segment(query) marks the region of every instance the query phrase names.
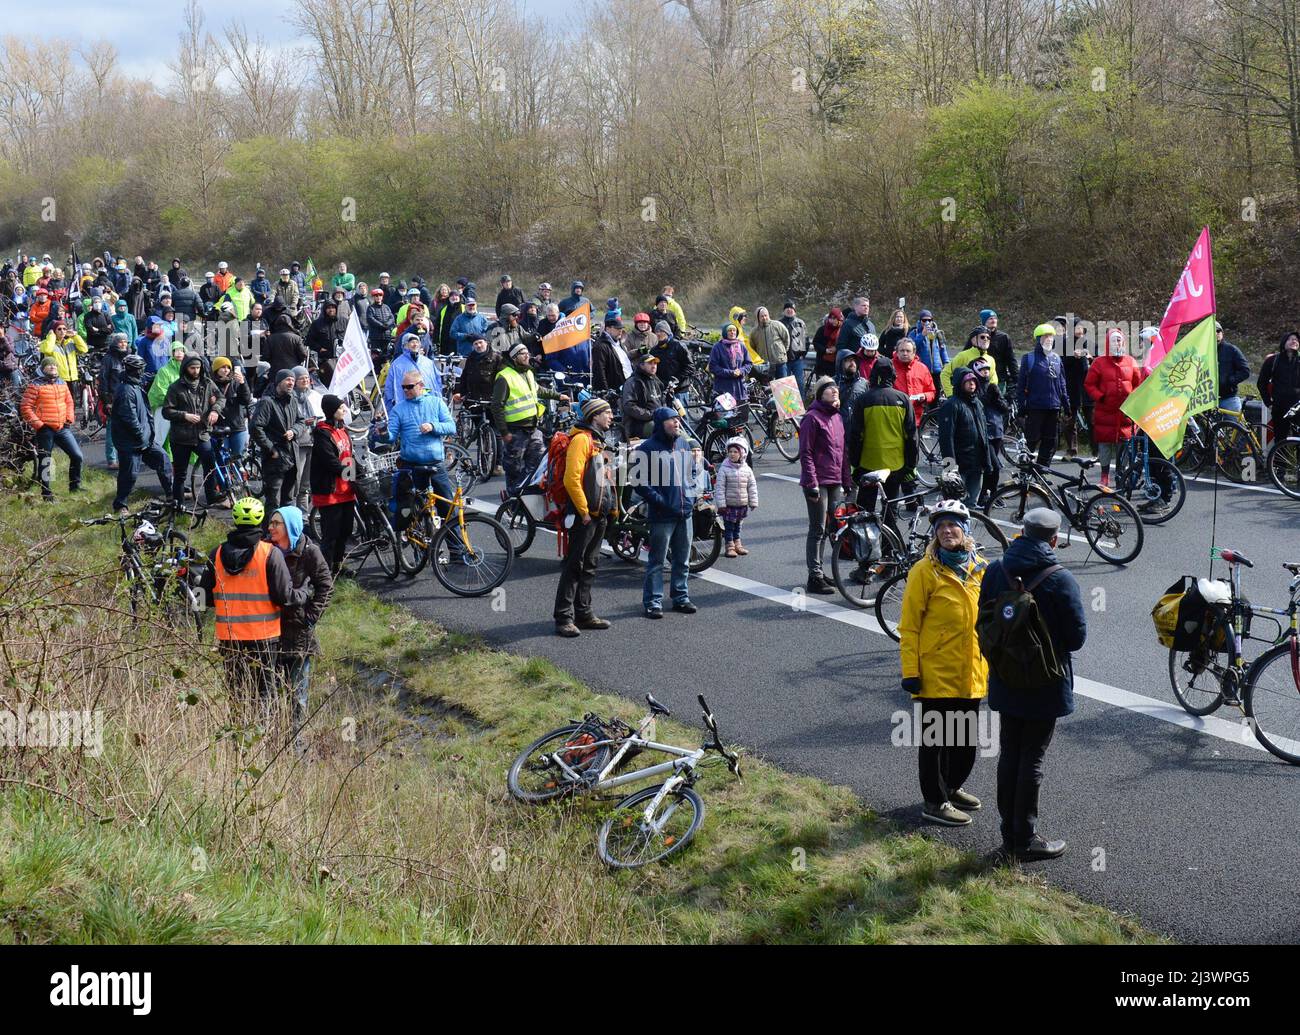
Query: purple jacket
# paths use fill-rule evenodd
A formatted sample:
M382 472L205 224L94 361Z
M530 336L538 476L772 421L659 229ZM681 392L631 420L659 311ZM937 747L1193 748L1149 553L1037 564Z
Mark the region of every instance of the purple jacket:
M809 407L801 422L799 431L800 485L806 489L828 485L851 485L850 468L846 451L844 425L838 414L838 410L818 400Z

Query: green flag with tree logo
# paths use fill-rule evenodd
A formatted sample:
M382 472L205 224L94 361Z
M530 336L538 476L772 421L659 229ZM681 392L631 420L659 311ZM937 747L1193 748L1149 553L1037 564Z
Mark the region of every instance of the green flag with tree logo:
M1140 386L1131 393L1119 409L1146 432L1165 456L1170 458L1180 448L1189 417L1218 405L1218 372L1214 314L1199 323L1168 352Z

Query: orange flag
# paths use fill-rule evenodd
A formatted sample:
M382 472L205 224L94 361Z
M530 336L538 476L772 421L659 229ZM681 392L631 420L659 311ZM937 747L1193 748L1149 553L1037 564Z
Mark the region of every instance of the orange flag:
M543 352L548 355L575 347L587 343L591 335L591 304L585 301L557 323L554 329L542 338Z

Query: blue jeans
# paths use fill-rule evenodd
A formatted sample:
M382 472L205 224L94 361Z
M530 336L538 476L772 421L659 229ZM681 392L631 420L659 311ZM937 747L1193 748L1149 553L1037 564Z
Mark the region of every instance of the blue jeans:
M662 610L663 596L663 567L666 558L671 555L670 592L673 605L689 602L688 582L688 570L691 541L690 519L685 517L675 521L649 523L649 552L643 588L643 607L647 610Z
M120 450L120 464L117 477L117 491L112 505L114 510L124 508L133 489L142 464L147 465L156 472L163 492L170 493L172 476L171 466L160 446L154 445L145 451Z
M232 431L224 440L231 459L243 456L247 449L249 438L249 432L245 429L238 431Z
M306 720L308 712L308 693L311 671L311 655L303 655L289 654L280 656L280 666L283 678L288 687L291 697L293 735L297 736Z
M789 360L787 365L788 369L788 375L794 377L801 393L804 391L804 356L798 356L796 357L792 356Z
M52 495L51 489L52 455L53 447L57 445L69 458L69 488L74 491L80 487L83 459L83 455L71 425L56 431L46 425L35 432L35 441L38 453L38 473L43 495L48 497Z
M971 509L977 509L979 497L984 483L984 470L964 470L960 472L966 488L966 497L964 501L967 507Z
M1238 394L1227 398L1220 399L1218 404L1221 409L1233 410L1239 413L1243 411L1243 405L1241 397Z
M786 363L776 364L768 364L767 371L773 379L785 378L788 374L788 366Z

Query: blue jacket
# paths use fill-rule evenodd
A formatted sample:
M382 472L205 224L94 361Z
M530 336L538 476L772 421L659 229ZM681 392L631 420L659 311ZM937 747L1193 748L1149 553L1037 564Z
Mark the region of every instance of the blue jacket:
M124 452L141 452L153 444L154 424L146 393L139 381L132 381L124 378L119 383L113 399L109 425L109 433L116 448Z
M407 372L416 369L422 376L427 391L441 397L443 393L443 386L436 366L427 355L420 355L418 362L413 361L408 350L404 350L391 363L384 385L383 397L387 408L390 412L405 398L400 388L403 378Z
M545 358L549 369L553 371L560 371L588 376L592 373L592 361L591 344L589 340L568 349L549 354Z
M917 357L930 371L938 385L939 374L948 363L950 358L946 348L946 342L942 341L936 336L932 350L930 341L924 334L919 324L908 335L915 345Z
M660 406L654 412L654 432L633 451L640 455L628 476L633 479L634 494L647 501L649 522L673 522L689 518L693 511L698 492L697 487L699 471L693 457L691 440L683 431L674 440L667 437L663 429L663 422L677 416L676 410Z
M1034 591L1034 596L1065 674L1058 684L1028 691L1015 690L1007 686L990 669L988 701L990 709L1023 719L1042 720L1061 717L1074 712L1072 653L1082 648L1086 639L1086 620L1080 589L1074 576L1064 568L1045 579ZM982 605L1010 587L1010 577L1019 577L1026 582L1045 567L1058 561L1049 544L1022 535L1011 542L1002 559L991 564L984 574L979 600Z
M729 392L738 402L746 401L745 377L749 375L753 366L743 342L738 338L732 342L724 338L714 344L710 353L708 364L710 372L713 376L713 397ZM734 363L734 346L739 348L739 363ZM730 373L734 369L741 369L741 377L736 377Z
M248 285L249 289L253 296L255 301L261 302L265 305L271 300L273 293L273 287L268 278L264 277L255 277Z
M1047 352L1036 343L1034 348L1021 357L1020 368L1017 384L1021 409L1069 410L1069 399L1062 359L1054 352Z
M444 458L443 437L452 436L457 432L455 422L441 395L427 391L417 399L404 400L390 411L386 434L376 434L375 438L392 443L399 443L401 459L415 464L430 465L441 463ZM426 434L420 431L420 424L431 423L434 431Z
M142 334L135 340L134 347L137 354L145 360L147 374L153 376L171 359L172 339L167 333L157 338L152 338L146 334Z
M451 326L450 332L458 354L462 356L468 356L472 350L472 341L479 337L487 338L488 322L485 317L480 314L471 315L467 312L463 312L456 316Z

